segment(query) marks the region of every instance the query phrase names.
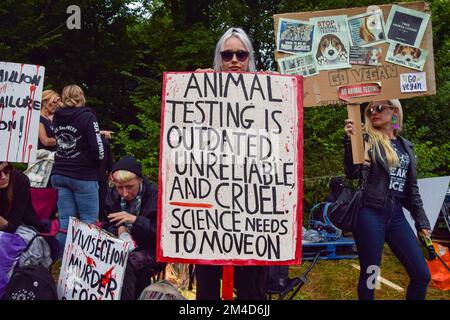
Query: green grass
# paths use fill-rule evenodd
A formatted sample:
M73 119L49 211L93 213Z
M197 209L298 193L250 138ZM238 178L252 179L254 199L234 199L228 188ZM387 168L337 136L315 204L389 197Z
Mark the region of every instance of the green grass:
M357 300L357 295L356 288L359 275L359 271L350 265L353 264L360 265L357 259L351 260L319 260L307 277L309 282L303 286L294 298L294 300ZM381 267L381 276L386 279L403 288L404 292L400 292L382 283L380 289L376 290L375 297L378 300L400 300L405 299L407 285L409 281L409 277L401 264L391 251L388 246L385 246ZM427 300L450 300L450 291L442 291L429 287L427 294ZM300 266L290 266L290 276L291 278L301 275L310 265L311 261L306 261ZM57 261L52 268L52 274L56 282L58 280L61 261ZM195 293L189 292L184 292L190 300L195 298Z
M357 300L357 294L356 290L359 275L359 271L350 265L353 264L360 265L356 258L351 260L319 260L307 277L309 282L301 288L300 292L293 298L296 300ZM400 292L382 283L381 288L376 290L375 297L378 300L400 300L405 299L406 289L409 282L409 278L403 267L387 246L385 246L381 267L381 276L386 279L403 288L404 292ZM429 287L427 294L427 300L450 300L450 291L442 291ZM303 273L309 266L312 262L306 261L300 266L290 266L290 277L296 277Z

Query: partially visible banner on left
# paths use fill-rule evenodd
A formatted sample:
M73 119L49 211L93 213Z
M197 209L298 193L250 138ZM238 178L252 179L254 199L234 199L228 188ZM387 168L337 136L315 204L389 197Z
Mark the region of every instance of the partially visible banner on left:
M0 62L0 161L17 162L22 163L35 162L37 148L41 103L41 98L44 82L45 67L37 65L24 64L7 62Z

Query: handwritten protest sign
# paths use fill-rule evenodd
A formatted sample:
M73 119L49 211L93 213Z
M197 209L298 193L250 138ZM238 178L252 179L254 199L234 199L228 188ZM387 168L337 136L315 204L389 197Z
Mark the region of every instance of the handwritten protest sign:
M66 300L120 300L123 279L127 262L129 250L129 244L113 236L94 225L84 223L75 218L71 217L70 219L58 283L57 290L59 299Z
M35 161L36 156L42 88L43 88L45 68L41 66L6 62L0 62L0 161L5 161L26 163Z
M301 252L302 168L302 130L303 114L301 77L260 73L227 73L204 72L200 73L164 73L159 184L158 239L157 256L159 261L169 261L209 264L246 265L271 264L291 264L300 262Z
M427 91L427 86L425 73L421 72L417 73L413 73L401 74L401 92L423 92Z

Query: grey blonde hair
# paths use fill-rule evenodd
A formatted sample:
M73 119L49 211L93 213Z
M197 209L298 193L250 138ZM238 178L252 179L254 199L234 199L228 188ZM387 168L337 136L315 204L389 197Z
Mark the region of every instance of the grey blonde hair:
M69 85L65 87L64 86L62 93L62 101L65 106L75 107L76 106L84 106L86 102L86 100L82 89L77 85Z
M365 121L365 129L369 137L369 147L374 150L381 160L380 144L382 146L385 152L389 167L391 168L397 166L399 161L397 154L391 145L390 141L388 137L382 134L382 132L373 126L370 120L369 112L368 111L371 106L373 102L371 102L366 108L364 113ZM402 128L403 122L403 113L401 104L398 99L387 100L390 106L397 110L398 123L399 129L394 129L394 134L398 135Z
M229 28L222 36L217 43L215 50L213 69L216 71L222 71L223 62L220 54L224 47L225 42L229 39L233 37L237 38L242 41L246 49L249 53L249 70L246 71L255 72L256 68L252 44L248 36L243 29L239 28Z

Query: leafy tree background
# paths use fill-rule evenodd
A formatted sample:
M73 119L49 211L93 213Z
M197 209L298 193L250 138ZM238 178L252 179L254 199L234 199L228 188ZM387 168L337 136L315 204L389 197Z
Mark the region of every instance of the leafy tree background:
M198 1L176 0L134 1L118 0L100 1L2 0L0 5L0 60L44 65L46 69L45 87L60 91L66 84L75 83L81 85L85 91L89 104L97 113L102 128L116 131L113 143L116 159L126 152L135 156L143 162L144 174L157 182L158 170L162 74L166 71L190 71L211 66L215 43L226 29L237 25L248 32L253 41L258 70L277 70L273 55L275 46L272 15L279 13L312 11L373 5L373 1L357 1L253 0ZM436 95L403 101L406 120L403 134L414 142L419 162L419 177L450 175L450 143L448 138L450 123L450 42L449 38L450 2L446 0L431 0L431 5L437 91ZM327 194L330 177L343 175L342 156L343 121L346 117L346 108L341 106L329 106L320 108L306 108L304 120L304 210L307 214L312 205L323 200ZM81 8L81 30L68 30L66 8L74 3ZM378 5L393 1L377 1Z

